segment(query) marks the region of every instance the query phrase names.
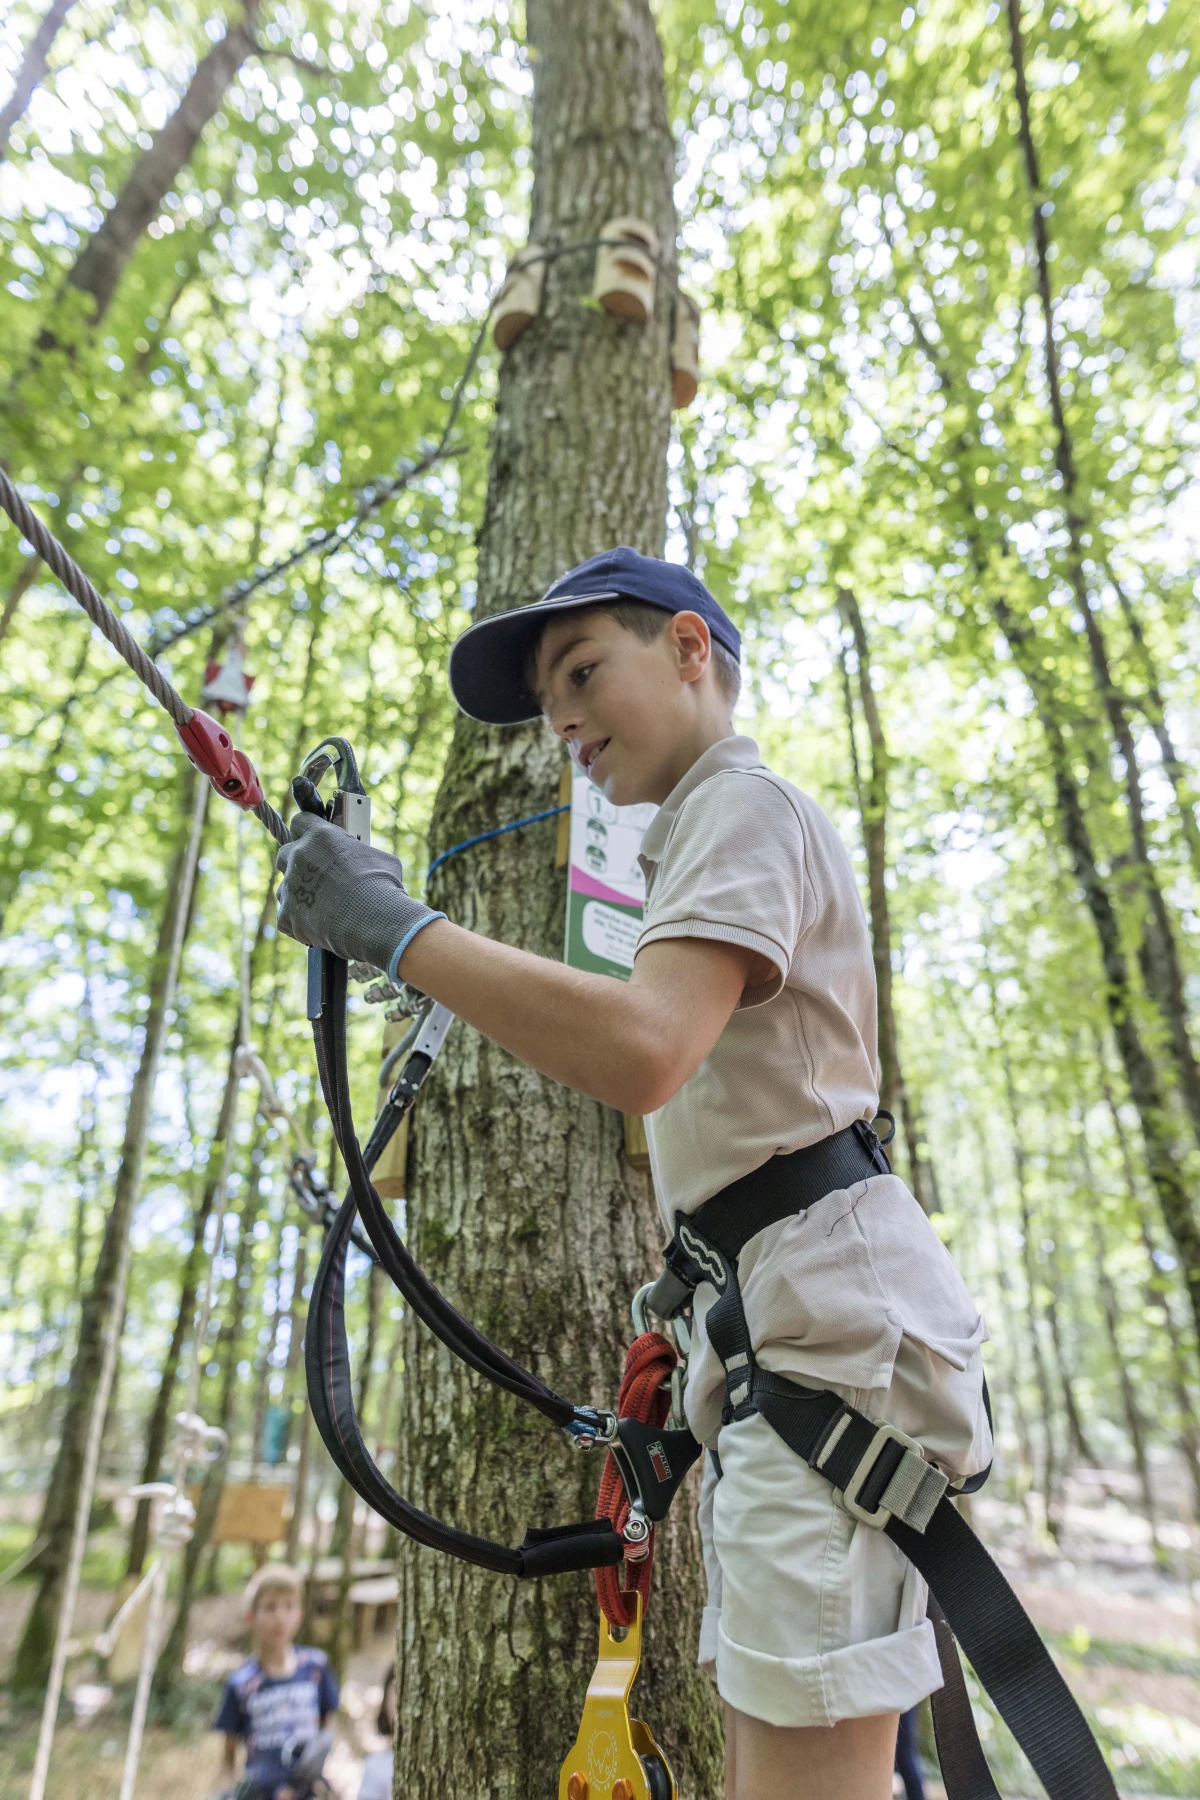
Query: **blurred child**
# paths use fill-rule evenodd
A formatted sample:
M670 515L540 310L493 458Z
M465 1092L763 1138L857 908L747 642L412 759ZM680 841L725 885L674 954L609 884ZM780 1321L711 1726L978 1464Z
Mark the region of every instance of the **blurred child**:
M393 1786L393 1751L390 1740L388 1747L370 1754L365 1761L357 1800L392 1800ZM393 1740L395 1724L395 1664L387 1671L377 1723L379 1734Z
M225 1733L222 1776L235 1783L239 1744L245 1748L244 1787L260 1800L300 1800L301 1789L290 1774L302 1745L316 1738L339 1704L338 1686L323 1651L294 1644L302 1616L302 1579L292 1567L269 1562L253 1576L245 1592L244 1615L251 1635L252 1655L229 1677L213 1729Z

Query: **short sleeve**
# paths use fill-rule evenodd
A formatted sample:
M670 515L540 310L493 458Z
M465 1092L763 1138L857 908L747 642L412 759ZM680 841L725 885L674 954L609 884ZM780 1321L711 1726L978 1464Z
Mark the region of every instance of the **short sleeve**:
M670 834L652 889L637 949L667 938L694 937L739 945L766 958L775 970L771 981L745 991L741 1003L744 1008L768 1001L781 991L804 924L805 864L803 828L793 805L768 775L733 770L710 778L685 800Z
M213 1722L213 1729L231 1736L245 1737L248 1733L248 1719L237 1688L232 1680L227 1680L220 1706Z
M327 1660L322 1665L318 1686L318 1702L319 1712L322 1718L338 1710L340 1696L337 1680Z

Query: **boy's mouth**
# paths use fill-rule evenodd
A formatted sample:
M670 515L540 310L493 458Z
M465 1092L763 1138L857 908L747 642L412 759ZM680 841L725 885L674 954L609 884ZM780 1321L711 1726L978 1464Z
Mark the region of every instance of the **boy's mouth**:
M592 741L581 748L579 755L580 765L586 775L590 776L593 768L599 757L612 741L609 737L604 739Z

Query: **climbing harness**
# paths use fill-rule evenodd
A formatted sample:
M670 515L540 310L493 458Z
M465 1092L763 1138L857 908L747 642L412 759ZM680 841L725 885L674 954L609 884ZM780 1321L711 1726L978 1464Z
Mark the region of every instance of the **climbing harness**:
M742 1300L736 1259L747 1241L769 1225L801 1213L827 1194L891 1171L882 1143L870 1125L860 1121L809 1148L778 1157L717 1193L691 1215L676 1214L674 1234L663 1255L667 1268L646 1297L647 1308L663 1319L679 1315L702 1283L716 1290L704 1327L727 1376L723 1423L760 1413L795 1454L832 1484L844 1509L868 1529L883 1530L927 1581L945 1685L931 1696L935 1728L948 1800L1000 1800L979 1742L955 1643L960 1643L977 1675L1053 1800L1116 1800L1116 1788L1083 1714L1002 1572L953 1504L947 1477L925 1458L919 1444L889 1424L869 1419L839 1396L761 1368L755 1358ZM986 1470L959 1491L974 1491L986 1477Z

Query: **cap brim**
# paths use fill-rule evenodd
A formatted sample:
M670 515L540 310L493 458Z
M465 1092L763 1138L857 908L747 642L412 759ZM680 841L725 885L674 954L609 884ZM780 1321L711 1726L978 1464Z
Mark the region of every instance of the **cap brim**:
M525 672L529 649L550 616L622 598L616 590L544 600L480 620L458 638L451 650L447 672L452 693L462 711L479 722L501 725L517 724L540 717L542 708L528 685Z

